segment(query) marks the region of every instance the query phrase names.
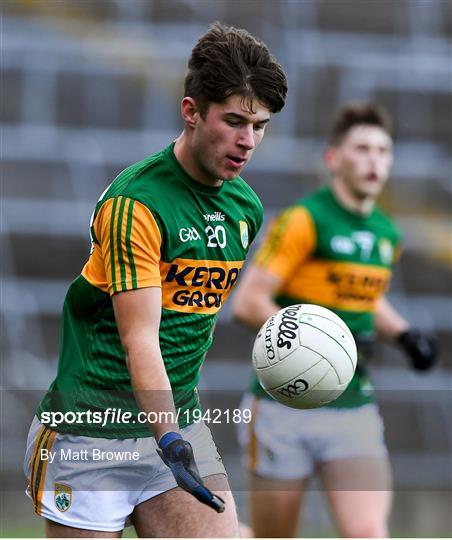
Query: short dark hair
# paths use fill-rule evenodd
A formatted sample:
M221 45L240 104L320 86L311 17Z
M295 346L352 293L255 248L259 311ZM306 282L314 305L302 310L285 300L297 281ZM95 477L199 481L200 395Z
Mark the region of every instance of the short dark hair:
M188 72L185 79L184 88L184 96L189 96L196 100L201 114L205 114L210 103L220 103L235 94L242 96L246 100L248 109L253 113L252 102L255 97L274 113L278 112L283 108L287 91L287 80L283 68L270 53L266 45L255 38L245 30L228 27L217 22L210 26L208 30L199 40L193 49L188 64Z
M392 135L392 122L391 117L384 107L378 104L371 102L353 102L345 105L339 109L333 121L329 136L329 143L334 146L340 144L350 129L357 125L367 125L380 127L390 135Z

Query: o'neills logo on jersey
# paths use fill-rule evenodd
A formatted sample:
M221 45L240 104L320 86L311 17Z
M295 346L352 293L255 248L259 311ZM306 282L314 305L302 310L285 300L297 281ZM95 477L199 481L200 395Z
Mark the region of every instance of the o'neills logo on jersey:
M218 211L215 212L211 214L206 214L203 216L206 221L211 222L216 222L221 221L219 222L225 221L225 216L222 212Z
M240 275L243 261L202 261L187 259L177 259L170 263L162 262L160 267L162 279L162 308L189 313L202 313L214 314L220 309Z

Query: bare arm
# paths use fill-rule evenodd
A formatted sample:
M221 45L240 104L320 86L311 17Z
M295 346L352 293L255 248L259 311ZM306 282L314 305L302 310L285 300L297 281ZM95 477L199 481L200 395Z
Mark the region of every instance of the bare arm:
M408 329L409 325L407 321L401 316L384 296L380 301L375 316L375 326L377 331L386 338L395 339Z
M166 372L161 354L159 342L159 330L161 310L161 289L157 287L151 287L118 293L113 295L112 300L117 324L122 344L126 353L126 359L131 378L131 383L138 403L142 411L146 413L172 412L175 421L175 408L170 383ZM158 441L164 433L171 431L179 431L178 423L170 422L150 424L150 428Z
M281 283L281 279L268 271L251 263L246 272L241 276L234 299L232 307L234 317L243 323L254 329L258 330L269 317L280 309L273 299L273 295L278 289Z
M179 427L176 421L175 408L172 391L161 354L159 343L159 330L161 311L161 289L156 286L114 294L112 300L117 324L122 344L125 350L127 364L131 378L132 387L141 410L147 413L174 413L162 415L166 419L171 416L175 421L155 422L149 425L159 445L158 452L164 462L171 470L178 485L190 493L201 502L209 506L218 512L223 512L225 508L224 501L205 487L197 468L190 443L184 440L179 432Z

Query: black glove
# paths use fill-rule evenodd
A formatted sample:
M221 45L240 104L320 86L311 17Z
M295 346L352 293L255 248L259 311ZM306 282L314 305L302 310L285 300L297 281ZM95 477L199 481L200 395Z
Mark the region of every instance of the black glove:
M190 493L198 500L214 509L219 513L225 512L225 504L223 500L205 487L194 459L192 448L190 443L182 438L181 435L175 432L170 432L165 434L161 437L157 451L164 462L170 469L179 487Z
M415 370L426 371L432 368L435 364L437 360L437 343L436 339L421 332L415 329L410 329L400 334L396 339L410 359Z
M355 335L354 337L357 349L358 357L358 365L362 366L369 363L372 358L374 354L375 346L375 337L372 335Z

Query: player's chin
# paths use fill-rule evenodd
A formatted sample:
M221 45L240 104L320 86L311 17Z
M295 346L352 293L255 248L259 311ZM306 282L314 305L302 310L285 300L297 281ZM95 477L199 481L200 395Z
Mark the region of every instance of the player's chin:
M383 185L379 184L381 185L375 186L371 189L368 189L367 192L368 196L372 197L376 197L379 196L383 188Z
M361 196L364 197L375 197L379 195L383 188L383 184L379 182L375 182L373 183L367 183L364 185L360 187L359 191L361 192Z
M233 180L239 176L243 167L239 167L241 168L227 169L223 170L221 174L221 178L225 181L229 181Z

